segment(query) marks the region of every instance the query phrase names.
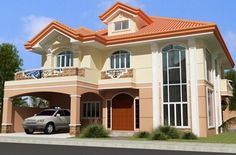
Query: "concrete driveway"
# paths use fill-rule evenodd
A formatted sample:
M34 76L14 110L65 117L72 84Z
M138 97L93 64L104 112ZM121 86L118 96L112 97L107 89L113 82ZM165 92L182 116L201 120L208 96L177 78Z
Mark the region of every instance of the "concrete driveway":
M19 132L21 133L14 133L0 134L0 137L21 137L28 138L26 137L33 138L69 138L72 137L68 134L70 133L61 133L49 134L45 134L41 132L35 132L34 134L30 135L27 134L23 132Z

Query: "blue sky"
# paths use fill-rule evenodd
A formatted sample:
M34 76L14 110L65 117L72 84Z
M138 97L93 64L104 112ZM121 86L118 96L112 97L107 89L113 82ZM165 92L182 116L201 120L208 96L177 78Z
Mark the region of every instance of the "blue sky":
M24 64L23 69L31 69L40 67L41 59L39 55L29 52L24 49L23 44L38 32L50 22L53 20L57 20L73 28L77 28L81 26L87 27L93 30L97 30L106 27L99 19L98 16L117 1L115 0L30 0L7 0L1 1L0 18L0 43L5 42L9 42L16 45L20 53L21 58L24 60ZM216 22L227 44L233 58L235 62L236 60L236 0L162 0L121 0L119 1L142 9L149 15L154 15L158 16L179 18L203 21Z

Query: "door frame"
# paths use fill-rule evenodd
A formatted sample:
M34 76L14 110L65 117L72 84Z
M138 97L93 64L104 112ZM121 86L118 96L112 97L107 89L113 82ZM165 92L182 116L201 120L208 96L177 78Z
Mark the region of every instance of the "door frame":
M134 119L133 124L133 130L126 130L129 131L134 131L138 130L136 127L136 122L135 115L136 117L135 113L136 115L135 111L136 112L135 100L137 100L138 99L139 101L139 97L135 97L131 94L126 92L119 92L112 96L112 98L108 99L106 99L106 115L107 117L108 106L107 108L107 103L109 100L111 105L110 108L110 128L108 128L107 119L109 118L106 118L106 128L111 130L112 131L113 131L112 126L113 122L112 117L112 113L113 105L112 100L117 96L121 94L126 94L132 97L133 99L133 121ZM125 130L119 130L122 131L127 131ZM115 129L114 131L116 131Z

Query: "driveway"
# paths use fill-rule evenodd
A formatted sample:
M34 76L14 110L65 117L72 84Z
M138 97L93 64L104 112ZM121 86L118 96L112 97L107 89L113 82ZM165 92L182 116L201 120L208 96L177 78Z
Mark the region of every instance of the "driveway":
M34 134L30 135L23 133L25 132L22 132L18 133L12 133L4 134L0 134L0 137L15 137L30 138L67 138L72 137L68 134L70 133L61 133L49 134L45 134L41 132L35 132Z

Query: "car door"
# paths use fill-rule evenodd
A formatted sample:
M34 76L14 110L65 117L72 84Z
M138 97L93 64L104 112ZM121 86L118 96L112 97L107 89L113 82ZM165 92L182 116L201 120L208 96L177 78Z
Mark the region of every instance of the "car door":
M64 110L58 110L58 111L55 116L56 118L55 127L56 125L56 127L61 129L62 128L66 128L67 126L67 122L64 112ZM60 116L57 115L60 114Z

